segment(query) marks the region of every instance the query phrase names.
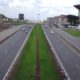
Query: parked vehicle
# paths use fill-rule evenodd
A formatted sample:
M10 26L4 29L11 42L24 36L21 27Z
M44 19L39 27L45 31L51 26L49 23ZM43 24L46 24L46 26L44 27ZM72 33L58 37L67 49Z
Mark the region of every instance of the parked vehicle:
M25 28L22 28L22 31L25 31Z
M75 29L80 30L80 25L77 25L79 26Z

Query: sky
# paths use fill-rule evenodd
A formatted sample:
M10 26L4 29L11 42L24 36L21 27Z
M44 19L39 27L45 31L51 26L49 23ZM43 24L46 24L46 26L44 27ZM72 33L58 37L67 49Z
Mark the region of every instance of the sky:
M5 15L10 18L18 18L19 13L23 13L25 17L25 19L36 20L41 19L39 20L47 19L49 17L53 17L61 15L68 15L69 14L78 15L78 10L72 5L79 4L80 4L80 0L0 0L0 13Z

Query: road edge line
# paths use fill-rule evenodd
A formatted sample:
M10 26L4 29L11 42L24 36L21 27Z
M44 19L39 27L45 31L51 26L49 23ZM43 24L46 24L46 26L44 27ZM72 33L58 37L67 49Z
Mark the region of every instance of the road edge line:
M58 64L61 68L62 72L64 73L67 78L66 80L71 80L67 72L63 66L60 59L59 58L55 50L50 41L50 40L46 34L46 33L42 25L42 28L46 37L46 38L48 42L51 47L51 49L55 56L58 62ZM65 80L65 79L64 78L64 80Z
M12 62L12 63L9 68L4 77L3 76L3 80L8 80L6 78L10 75L10 71L11 72L13 68L16 63L16 62L20 55L24 47L27 42L30 35L34 27L32 27L32 28L28 34L28 35L24 41L21 47L18 52L18 53Z

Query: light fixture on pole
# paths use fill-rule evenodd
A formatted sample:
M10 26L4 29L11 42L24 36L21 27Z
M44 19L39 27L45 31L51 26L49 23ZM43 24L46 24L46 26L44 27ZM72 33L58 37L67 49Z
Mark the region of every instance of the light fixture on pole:
M38 21L39 23L39 18L40 14L38 14Z

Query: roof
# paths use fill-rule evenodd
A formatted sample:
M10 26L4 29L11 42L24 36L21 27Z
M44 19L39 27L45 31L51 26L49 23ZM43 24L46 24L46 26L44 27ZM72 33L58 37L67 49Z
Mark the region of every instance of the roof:
M76 4L78 5L74 5L75 8L80 9L80 4Z
M1 14L0 13L0 18L6 19L7 17L5 15Z

